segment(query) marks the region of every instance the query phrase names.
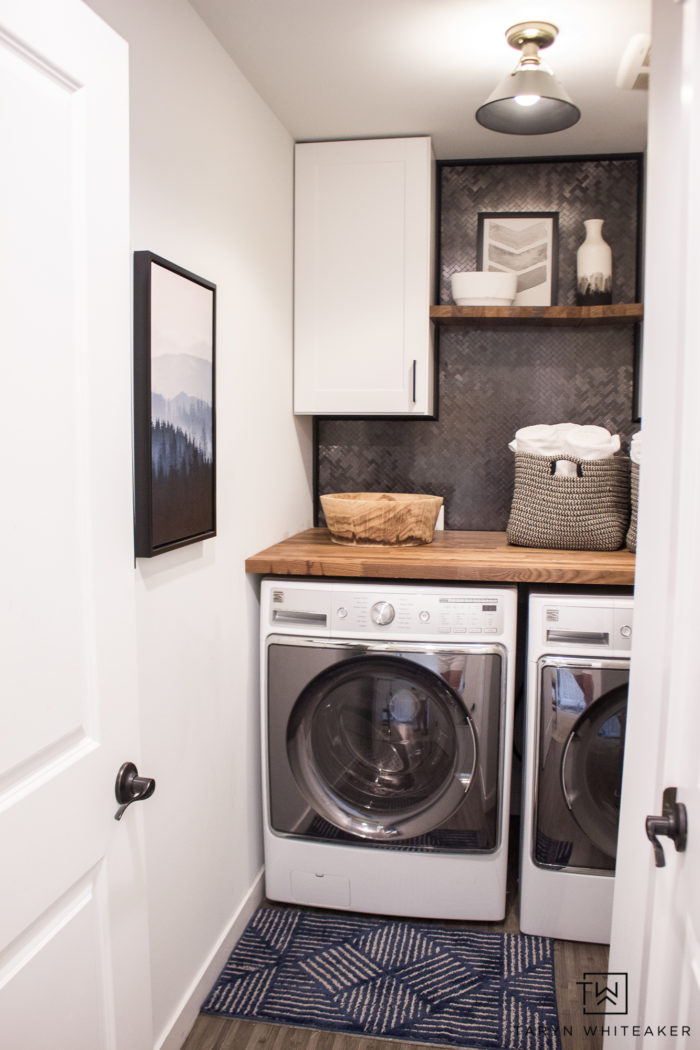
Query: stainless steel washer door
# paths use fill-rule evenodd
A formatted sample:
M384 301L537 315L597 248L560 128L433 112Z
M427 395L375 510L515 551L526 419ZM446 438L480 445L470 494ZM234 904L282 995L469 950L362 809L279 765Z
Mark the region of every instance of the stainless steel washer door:
M294 706L287 730L287 747L290 765L302 793L317 812L334 825L360 837L372 839L405 839L423 834L448 819L462 803L474 776L477 756L476 739L472 723L452 688L432 671L398 656L373 654L371 658L356 655L319 673L302 692Z
M538 866L575 871L593 871L601 874L614 873L623 763L629 660L544 656L538 662L539 686L539 750L536 769L535 835L533 839L533 859Z
M506 652L500 644L470 643L464 646L333 639L272 635L266 641L266 753L269 828L277 834L376 848L434 851L489 852L499 847L501 826L506 688Z
M628 690L626 684L608 692L587 709L576 722L565 744L561 772L564 797L569 810L581 829L595 846L614 860L616 853L620 807Z

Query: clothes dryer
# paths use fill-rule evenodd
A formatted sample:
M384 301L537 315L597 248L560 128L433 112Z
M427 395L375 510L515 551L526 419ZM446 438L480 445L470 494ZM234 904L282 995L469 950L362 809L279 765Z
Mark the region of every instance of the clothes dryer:
M630 596L532 594L529 599L527 686L520 871L520 927L523 932L573 940L609 943L625 736L633 603Z
M429 918L500 920L505 914L516 613L516 588L267 579L261 585L262 711L265 874L267 897L276 900L356 911Z

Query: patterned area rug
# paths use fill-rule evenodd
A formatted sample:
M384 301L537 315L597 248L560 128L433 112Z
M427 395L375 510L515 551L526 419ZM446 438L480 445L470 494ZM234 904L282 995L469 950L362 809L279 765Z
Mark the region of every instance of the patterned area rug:
M560 1044L553 969L553 946L550 938L472 930L410 921L377 919L337 912L263 906L255 913L202 1008L202 1013L408 1041L493 1050L559 1050Z

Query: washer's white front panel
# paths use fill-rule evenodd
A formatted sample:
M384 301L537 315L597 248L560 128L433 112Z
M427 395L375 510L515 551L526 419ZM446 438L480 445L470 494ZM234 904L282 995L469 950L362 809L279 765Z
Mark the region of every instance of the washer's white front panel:
M279 837L265 831L266 893L270 899L293 903L391 915L460 920L498 921L504 918L505 911L507 843L503 844L497 854L474 856L417 854L364 849Z
M278 579L263 581L261 592L263 730L266 890L271 899L316 906L428 918L499 921L505 914L517 600L517 588L436 584L363 583ZM472 829L449 831L462 812L461 808L445 822L446 834L470 836L470 846L428 843L395 848L370 839L362 842L325 819L326 830L315 828L314 803L289 780L288 798L297 790L296 808L282 805L277 785L294 775L286 729L296 703L326 673L331 687L317 700L324 721L327 706L335 704L334 688L345 688L343 661L363 662L362 673L372 679L372 652L376 653L386 679L390 664L408 661L442 676L473 726L486 765L480 764L473 795L481 800L474 812L494 810L490 826L478 824L476 841ZM337 684L331 667L335 660L341 668ZM350 712L361 711L359 692ZM284 831L275 830L275 823L286 820ZM404 729L394 718L389 728ZM353 733L362 728L354 717ZM491 840L478 845L486 833Z

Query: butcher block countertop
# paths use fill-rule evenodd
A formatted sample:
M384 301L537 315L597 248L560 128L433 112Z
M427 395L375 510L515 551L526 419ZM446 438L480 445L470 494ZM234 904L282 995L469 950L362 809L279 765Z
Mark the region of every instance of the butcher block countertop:
M246 559L246 572L269 575L451 581L472 581L578 584L608 586L632 586L634 582L635 555L626 549L610 552L548 550L513 546L507 543L505 532L438 531L430 544L415 547L345 546L333 543L326 528L312 528L299 533Z

